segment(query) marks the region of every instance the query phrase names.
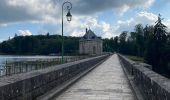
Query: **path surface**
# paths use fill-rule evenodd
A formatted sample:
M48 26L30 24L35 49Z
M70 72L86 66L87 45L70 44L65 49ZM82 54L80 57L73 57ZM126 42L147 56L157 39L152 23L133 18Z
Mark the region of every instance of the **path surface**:
M118 59L117 55L113 55L107 60L92 71L82 78L68 89L55 99L56 100L135 100L131 89L128 83L127 79L125 75Z

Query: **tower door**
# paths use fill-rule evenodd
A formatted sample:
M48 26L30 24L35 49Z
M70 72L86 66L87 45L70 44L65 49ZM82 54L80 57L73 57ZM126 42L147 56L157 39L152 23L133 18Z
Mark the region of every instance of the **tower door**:
M93 54L96 54L96 48L97 47L93 46Z

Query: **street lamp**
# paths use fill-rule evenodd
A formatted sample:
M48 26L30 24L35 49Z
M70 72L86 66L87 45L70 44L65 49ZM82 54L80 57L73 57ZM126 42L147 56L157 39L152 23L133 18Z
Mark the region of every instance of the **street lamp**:
M67 21L71 22L70 21L72 20L72 16L70 12L70 10L69 10L66 16L67 17Z
M68 6L66 6L68 11L66 17L67 17L67 21L70 22L72 20L72 16L70 12L71 8L72 10L72 6L71 2L67 2L69 1L65 2L62 4L62 65L64 62L64 43L63 30L63 11L66 4Z

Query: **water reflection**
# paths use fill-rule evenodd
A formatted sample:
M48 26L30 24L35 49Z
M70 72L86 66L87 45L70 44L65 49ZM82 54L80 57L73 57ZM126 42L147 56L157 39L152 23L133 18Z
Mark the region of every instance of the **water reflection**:
M7 60L7 62L12 62L25 61L30 61L43 60L57 58L62 58L59 56L19 56L5 55L0 55L0 64L5 64Z
M9 56L4 55L0 55L0 77L8 74L14 74L18 73L27 72L33 70L35 70L38 64L31 64L29 63L36 62L38 62L36 61L41 62L48 61L52 59L52 60L57 59L62 57L58 56L15 56L7 55ZM12 65L9 66L10 62ZM27 64L23 64L26 62L27 62ZM20 64L15 63L17 62ZM7 65L10 67L5 66Z

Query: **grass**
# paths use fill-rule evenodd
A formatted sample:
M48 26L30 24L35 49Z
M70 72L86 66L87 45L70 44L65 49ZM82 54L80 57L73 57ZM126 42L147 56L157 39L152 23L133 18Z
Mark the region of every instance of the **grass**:
M126 57L134 61L140 62L144 62L144 58L136 56L132 56L128 55Z

